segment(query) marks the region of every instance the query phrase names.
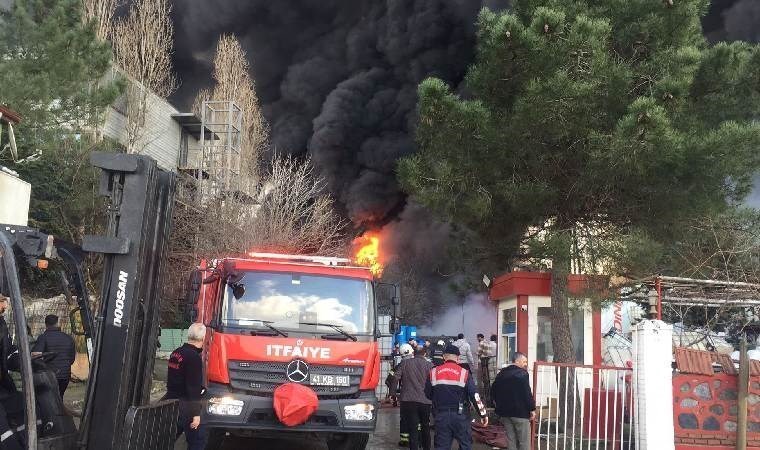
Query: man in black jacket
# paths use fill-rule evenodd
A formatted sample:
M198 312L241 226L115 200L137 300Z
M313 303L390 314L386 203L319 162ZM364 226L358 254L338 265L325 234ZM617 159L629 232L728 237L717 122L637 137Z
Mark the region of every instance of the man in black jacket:
M531 392L528 373L526 369L528 364L527 358L524 354L517 352L514 356L511 364L499 372L491 388L491 397L495 405L495 411L501 417L504 424L508 442L508 450L529 450L531 445L531 421L535 420L535 401Z
M204 394L201 352L204 344L206 329L202 323L193 323L188 330L187 342L170 354L167 372L167 392L163 399L179 399L179 420L177 432L177 437L184 433L187 443L187 450L204 450L206 443L206 432L200 421L203 407L202 395Z
M426 382L434 365L425 358L425 348L418 348L413 358L404 360L398 367L395 375L401 384L401 406L400 413L409 433L409 450L418 450L420 446L424 450L430 450L431 446L429 421L431 410L431 400L426 396L425 391Z
M57 354L47 365L55 374L59 387L59 392L62 399L70 380L71 372L71 367L75 359L75 344L73 339L67 334L61 331L58 325L59 319L57 315L47 315L45 318L46 331L39 337L32 349L33 356L48 352Z

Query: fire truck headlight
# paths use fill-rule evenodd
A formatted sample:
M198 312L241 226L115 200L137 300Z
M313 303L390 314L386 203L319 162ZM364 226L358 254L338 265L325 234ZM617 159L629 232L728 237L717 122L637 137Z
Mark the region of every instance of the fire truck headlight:
M209 399L207 409L208 413L213 415L236 416L240 415L242 413L244 402L241 400L237 400L230 397L213 397Z
M356 405L344 406L344 416L346 420L357 421L367 421L373 419L373 412L375 408L373 404L354 404Z

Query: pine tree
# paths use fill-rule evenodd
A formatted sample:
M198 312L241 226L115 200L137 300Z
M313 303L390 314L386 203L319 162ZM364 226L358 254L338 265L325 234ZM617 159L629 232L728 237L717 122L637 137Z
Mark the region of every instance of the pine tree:
M587 269L594 269L600 261L623 272L635 248L673 239L686 219L722 212L743 199L750 190L752 176L760 165L760 126L754 123L760 102L760 47L741 43L708 45L702 35L700 19L707 11L709 0L516 0L511 11L497 14L484 9L479 18L477 57L466 78L467 98L457 95L439 79L426 79L419 87L418 153L400 162L399 174L405 189L424 204L473 230L514 256L526 248L530 257L551 259L552 287L552 338L555 362L575 362L570 332L566 277L572 262L583 262L590 253L595 257ZM528 246L519 246L526 236L539 236Z
M105 143L98 141L97 130L101 123L105 109L116 98L123 85L105 81L104 75L111 65L111 50L109 44L96 38L94 24L82 24L80 0L15 0L12 11L0 15L0 102L21 114L22 123L15 129L20 160L41 150L40 156L19 164L12 160L9 153L0 151L0 163L18 172L21 177L32 185L32 201L30 207L30 225L79 243L85 231L92 234L101 208L97 188L96 172L89 166L89 154L96 146L105 147Z
M104 107L111 103L118 92L118 85L98 82L111 65L111 50L108 43L96 39L93 25L81 25L81 0L16 0L11 13L7 13L1 17L0 39L0 101L20 113L23 118L23 129L42 132L63 127L75 132L98 125Z

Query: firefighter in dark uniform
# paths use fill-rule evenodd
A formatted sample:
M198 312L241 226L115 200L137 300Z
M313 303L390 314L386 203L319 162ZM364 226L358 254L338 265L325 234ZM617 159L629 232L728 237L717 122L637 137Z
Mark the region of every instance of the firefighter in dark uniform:
M179 415L177 429L177 437L184 433L187 443L187 450L202 450L206 447L207 433L204 426L201 422L203 403L202 397L205 390L203 383L201 351L204 343L206 328L202 323L193 323L188 330L187 343L173 351L168 362L167 377L167 392L163 399L179 399Z
M460 450L472 450L472 441L470 422L469 403L473 404L479 414L482 425L488 425L488 419L485 407L480 398L469 372L458 364L459 350L455 345L448 345L444 350L444 363L432 369L425 388L426 394L432 401L435 420L435 432L434 446L435 450L450 450L453 440L458 441Z
M18 365L18 350L12 344L8 326L3 315L9 306L9 298L0 294L0 449L7 450L21 450L24 437L21 433L24 429L24 411L23 396L18 392L14 383L9 374L9 367Z
M432 362L436 367L442 365L444 362L443 355L445 347L445 343L443 339L436 342L438 343L433 345L430 353Z

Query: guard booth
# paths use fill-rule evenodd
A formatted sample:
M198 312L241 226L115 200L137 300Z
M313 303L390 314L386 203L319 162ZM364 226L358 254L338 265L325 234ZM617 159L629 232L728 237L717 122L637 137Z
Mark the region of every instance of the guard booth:
M490 287L489 298L498 304L498 349L497 360L498 368L508 364L516 351L527 355L529 363L528 371L532 374L533 363L537 361L553 362L553 354L551 336L551 274L543 272L508 272L496 277ZM589 298L589 292L595 287L606 285L606 278L586 275L568 275L568 293L571 297L570 314L570 324L577 364L598 365L602 363L601 342L601 311Z

